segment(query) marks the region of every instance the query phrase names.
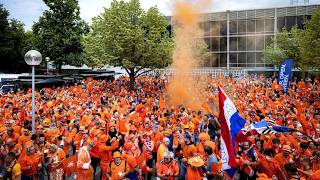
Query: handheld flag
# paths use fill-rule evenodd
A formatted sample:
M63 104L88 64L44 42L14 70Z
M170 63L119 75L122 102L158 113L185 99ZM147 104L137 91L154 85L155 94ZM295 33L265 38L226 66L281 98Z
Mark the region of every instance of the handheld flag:
M280 67L279 70L278 82L282 87L284 92L287 92L292 75L292 69L293 61L292 59L288 59L284 61L283 62Z
M223 90L219 87L219 116L221 127L221 145L220 143L221 149L222 170L226 171L230 177L233 177L235 170L237 166L235 155L234 144L236 136L244 126L246 122L242 117L240 117L235 106Z

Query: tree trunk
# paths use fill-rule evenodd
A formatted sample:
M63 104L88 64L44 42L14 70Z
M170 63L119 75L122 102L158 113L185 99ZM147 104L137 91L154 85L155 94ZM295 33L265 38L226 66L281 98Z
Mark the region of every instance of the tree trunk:
M135 75L134 68L133 68L129 70L130 85L130 89L131 91L135 91Z
M304 80L306 76L306 71L305 70L301 70L301 79L303 79Z
M58 73L61 74L62 74L62 62L58 62L57 67L58 69Z
M130 81L130 90L133 91L135 90L135 76L131 74L129 75Z

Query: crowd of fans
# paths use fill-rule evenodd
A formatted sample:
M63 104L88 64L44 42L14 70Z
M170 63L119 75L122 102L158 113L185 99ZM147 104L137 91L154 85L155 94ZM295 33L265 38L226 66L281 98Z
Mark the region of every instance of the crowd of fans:
M0 155L3 179L20 179L24 180L49 179L57 180L74 178L79 180L98 179L169 179L230 179L226 173L221 170L220 135L220 126L218 109L214 110L205 102L201 109L192 109L183 105L173 106L167 106L165 91L167 84L167 78L157 78L145 76L136 79L136 91L128 91L129 79L123 77L110 82L87 79L78 84L57 88L44 88L36 94L36 125L35 134L31 133L31 91L10 92L0 97ZM217 105L217 96L216 92L218 85L224 88L236 106L241 116L247 120L246 126L264 120L301 131L297 132L269 134L259 134L253 131L237 140L235 150L238 166L234 179L280 179L320 179L320 149L319 145L320 133L320 85L317 80L311 81L303 80L291 83L288 93L283 93L276 80L259 77L234 78L224 77L209 80L207 88L202 91L209 92L208 100Z

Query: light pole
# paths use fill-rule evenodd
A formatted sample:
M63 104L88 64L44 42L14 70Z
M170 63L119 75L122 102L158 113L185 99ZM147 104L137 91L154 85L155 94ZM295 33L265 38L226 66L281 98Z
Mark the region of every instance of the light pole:
M45 58L47 65L46 63L47 67L47 76L49 73L49 64L50 58L48 57Z
M26 53L24 58L26 63L32 67L32 134L35 134L35 66L36 66L40 64L42 60L42 56L41 53L35 50L31 50Z

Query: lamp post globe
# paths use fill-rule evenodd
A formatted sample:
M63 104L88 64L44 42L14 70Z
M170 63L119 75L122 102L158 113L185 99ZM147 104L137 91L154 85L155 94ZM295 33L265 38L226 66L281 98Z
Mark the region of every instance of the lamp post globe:
M42 56L41 53L35 50L31 50L26 53L24 58L26 63L31 66L36 66L40 64L42 60Z
M41 53L35 50L31 50L26 53L24 59L25 57L25 62L32 67L32 134L35 134L35 66L39 65L40 64L42 60L42 56Z

